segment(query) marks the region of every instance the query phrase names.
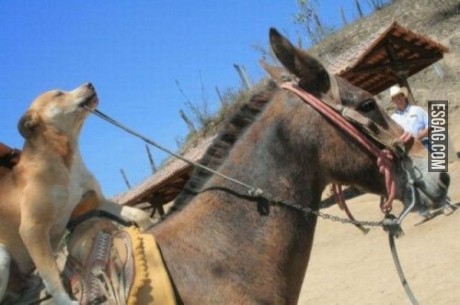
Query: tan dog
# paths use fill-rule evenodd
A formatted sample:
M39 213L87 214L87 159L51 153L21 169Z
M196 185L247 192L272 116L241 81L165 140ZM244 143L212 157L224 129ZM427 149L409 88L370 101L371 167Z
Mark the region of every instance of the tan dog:
M86 200L86 194L96 195L98 208L108 211L128 221L134 221L141 227L149 226L152 222L145 213L138 209L122 206L107 200L102 196L98 183L85 166L80 155L78 145L78 136L88 112L82 106L94 108L99 104L96 93L92 84L85 84L72 91L66 92L56 90L44 93L35 100L19 122L18 129L26 140L19 163L14 169L0 180L0 302L5 293L10 271L10 261L16 264L21 274L28 275L36 267L47 289L57 304L79 304L69 298L63 287L53 253L65 230L72 213L79 203Z

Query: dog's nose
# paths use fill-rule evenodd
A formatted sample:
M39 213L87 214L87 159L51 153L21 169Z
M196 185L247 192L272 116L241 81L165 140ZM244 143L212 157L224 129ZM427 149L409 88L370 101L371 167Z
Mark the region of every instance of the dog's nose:
M449 186L450 182L450 177L448 173L444 172L440 173L440 179L443 184L447 187Z
M94 90L94 87L92 83L90 82L89 82L85 84L86 87L92 90Z

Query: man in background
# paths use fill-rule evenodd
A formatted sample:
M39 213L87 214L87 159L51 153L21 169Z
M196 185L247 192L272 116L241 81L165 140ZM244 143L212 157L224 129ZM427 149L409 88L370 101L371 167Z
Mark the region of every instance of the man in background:
M429 150L429 143L428 136L429 132L428 125L428 114L422 107L410 104L408 100L408 89L404 87L400 87L396 85L390 88L390 96L393 103L396 107L395 111L390 117L399 124L403 129L414 137L421 141L424 146Z
M390 117L399 124L404 130L404 131L409 133L415 138L421 141L424 146L430 151L429 138L429 125L428 114L426 110L419 106L410 104L408 100L408 89L397 85L390 87L390 95L392 103L395 104L396 108L395 112ZM447 215L453 213L457 206L452 205L448 196L443 204L443 213ZM428 219L434 216L425 211L421 215L427 219Z

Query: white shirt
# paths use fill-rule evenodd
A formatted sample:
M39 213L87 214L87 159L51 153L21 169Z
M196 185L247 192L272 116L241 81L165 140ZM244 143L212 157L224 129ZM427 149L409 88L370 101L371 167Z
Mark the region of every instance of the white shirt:
M390 117L395 121L407 132L414 136L418 135L424 129L428 128L428 113L421 107L414 105L408 104L406 108L402 111L397 109Z

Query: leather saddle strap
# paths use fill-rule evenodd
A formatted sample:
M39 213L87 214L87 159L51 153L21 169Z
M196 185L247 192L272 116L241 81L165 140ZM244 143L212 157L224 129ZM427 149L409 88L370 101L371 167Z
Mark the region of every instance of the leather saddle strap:
M126 227L128 227L134 225L134 226L137 224L126 221L115 215L103 210L92 210L90 211L85 213L75 218L70 220L67 226L67 229L71 232L80 224L85 221L91 218L96 217L103 217L109 219L118 223Z

